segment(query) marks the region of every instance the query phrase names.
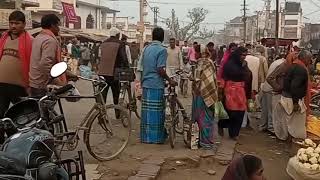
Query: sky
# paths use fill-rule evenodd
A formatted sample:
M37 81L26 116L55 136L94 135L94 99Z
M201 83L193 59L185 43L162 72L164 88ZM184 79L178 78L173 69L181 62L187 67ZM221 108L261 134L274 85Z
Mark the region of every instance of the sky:
M237 16L239 16L243 13L240 9L242 8L243 0L147 0L152 8L153 7L156 6L160 8L160 12L159 16L163 18L167 18L171 16L171 10L175 9L176 14L181 21L190 21L186 17L188 10L197 7L201 7L206 8L209 12L205 21L203 25L204 25L210 29L216 30L223 29L224 23ZM120 11L119 16L128 16L133 18L131 19L132 23L136 23L139 19L139 0L118 0L114 1L106 0L102 0L100 1L109 7ZM306 15L304 21L307 22L314 22L312 23L320 22L320 0L290 0L292 1L301 2L304 15ZM248 15L253 15L255 11L259 11L263 10L264 4L264 0L246 0L248 7ZM148 7L148 20L153 23L153 13ZM272 9L275 9L275 0L272 0ZM285 0L280 0L281 5L284 5ZM309 14L313 12L316 13Z

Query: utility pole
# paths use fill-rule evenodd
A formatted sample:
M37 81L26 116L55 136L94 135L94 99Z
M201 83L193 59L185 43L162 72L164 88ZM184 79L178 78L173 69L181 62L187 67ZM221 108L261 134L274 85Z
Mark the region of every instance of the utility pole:
M257 15L257 19L256 26L257 27L256 30L256 41L258 42L260 39L260 31L259 24L260 26L259 21L260 15L260 11L256 11Z
M144 14L145 14L144 10L144 6L145 0L140 0L140 20L139 24L140 38L140 51L142 51L144 47L144 28L145 30L144 23Z
M171 28L170 26L171 32L171 36L176 38L175 29L176 28L175 25L175 19L176 19L175 15L175 11L176 10L172 9L171 18Z
M159 7L153 7L152 10L153 8L154 18L154 26L156 29L158 21Z
M279 0L276 0L276 23L275 38L275 45L276 55L278 55L279 41L279 27L280 15L279 4Z
M270 35L270 29L271 31L269 20L270 22L270 18L271 4L271 0L265 0L266 15L265 20L265 25L264 32L266 36L264 37L269 37Z
M15 0L15 9L20 10L22 10L22 0Z
M243 23L244 31L243 38L243 42L246 43L247 35L247 26L246 21L247 23L247 18L246 14L247 15L246 13L248 9L245 7L247 7L246 0L243 0L244 4L242 5L243 7L242 11L243 9Z

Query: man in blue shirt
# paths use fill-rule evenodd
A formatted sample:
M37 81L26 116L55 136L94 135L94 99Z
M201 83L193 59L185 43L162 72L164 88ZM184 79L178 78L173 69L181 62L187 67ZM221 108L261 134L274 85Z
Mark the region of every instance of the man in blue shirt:
M143 143L160 144L164 143L167 137L166 130L164 126L165 118L165 101L164 96L165 80L169 81L171 85L175 86L178 84L167 76L165 68L166 68L167 55L168 56L166 47L163 46L162 43L164 39L164 30L161 28L155 28L152 33L153 41L147 46L145 48L142 54L141 61L142 69L143 67L141 80L143 89L142 101L142 105L141 136L141 142Z

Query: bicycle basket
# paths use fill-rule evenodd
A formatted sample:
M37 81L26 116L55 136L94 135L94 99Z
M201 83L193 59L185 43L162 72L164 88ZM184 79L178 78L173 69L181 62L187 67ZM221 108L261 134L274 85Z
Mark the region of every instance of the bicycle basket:
M130 68L115 68L114 75L114 80L123 81L127 81L132 82L136 79L135 78L134 70Z
M4 117L10 118L18 127L23 127L27 124L33 121L37 121L40 117L40 112L38 104L38 101L34 99L26 99L28 100L24 100L14 105L6 112Z

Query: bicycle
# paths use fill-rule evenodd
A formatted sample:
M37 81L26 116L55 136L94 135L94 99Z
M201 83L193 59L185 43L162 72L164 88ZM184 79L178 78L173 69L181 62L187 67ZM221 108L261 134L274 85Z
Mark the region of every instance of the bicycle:
M78 145L79 137L79 133L82 129L84 131L83 140L86 145L88 152L96 159L100 161L105 161L110 160L118 156L126 147L129 141L131 133L131 116L127 112L127 110L120 106L111 104L107 106L104 101L102 93L108 86L103 77L98 77L98 79L92 79L86 78L79 76L79 79L81 79L92 82L94 95L92 96L74 96L76 97L68 96L56 96L48 95L42 98L43 99L47 98L56 100L59 102L59 106L61 114L63 115L63 111L60 99L65 98L95 99L96 102L81 122L79 126L76 127L75 131L69 133L64 117L63 119L64 123L64 128L65 132L60 134L55 134L57 144L62 145L60 152L64 150L64 146L66 145L68 151L74 151ZM119 118L115 117L115 111L119 111L120 116ZM128 124L125 127L122 122L125 121L122 119L127 119ZM101 128L99 132L95 132L96 128ZM120 143L120 147L115 147L116 143ZM92 145L96 142L99 143L96 145ZM121 137L117 137L117 135L122 135ZM114 117L110 114L114 113ZM114 111L113 113L108 110Z
M312 95L310 103L310 107L313 114L318 116L319 114L320 116L320 92L317 90L313 90L315 94L313 95Z
M121 76L126 76L125 72L120 72L119 74L120 90L119 101L119 105L129 110L130 113L134 112L137 118L140 119L141 119L141 117L138 111L137 100L135 93L135 91L132 92L131 86L131 82L128 79L130 78L121 78ZM125 122L124 123L126 126Z
M169 140L171 148L174 148L176 139L176 133L181 134L183 134L185 130L189 128L185 128L184 125L189 118L184 107L177 97L176 88L167 83L166 86L168 87L166 92L164 96L166 101L165 100L166 106L165 112L166 114L166 120L165 124L169 135ZM177 71L176 74L170 77L172 79L182 74L182 71ZM184 139L185 143L187 143L187 139ZM179 118L182 117L182 119Z

